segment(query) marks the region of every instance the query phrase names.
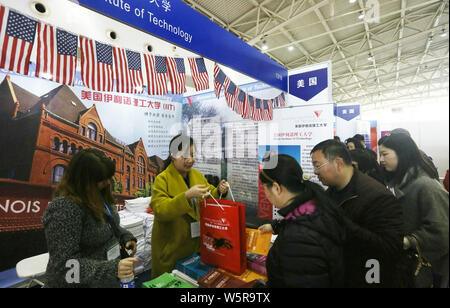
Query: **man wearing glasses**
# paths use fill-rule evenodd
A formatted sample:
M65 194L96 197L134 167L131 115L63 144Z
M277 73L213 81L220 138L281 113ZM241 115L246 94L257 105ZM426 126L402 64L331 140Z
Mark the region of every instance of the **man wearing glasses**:
M377 181L362 173L352 166L351 156L345 144L332 140L326 140L316 145L311 152L314 172L322 183L328 187L327 193L344 211L344 220L347 230L347 239L344 249L346 287L401 287L405 285L407 277L403 276L404 270L400 270L403 240L402 208L390 191Z

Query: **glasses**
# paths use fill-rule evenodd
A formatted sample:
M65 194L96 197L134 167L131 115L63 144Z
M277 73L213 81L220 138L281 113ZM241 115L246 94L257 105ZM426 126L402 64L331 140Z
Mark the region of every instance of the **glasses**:
M314 171L317 171L331 162L328 161L323 164L319 166L315 167L313 167Z

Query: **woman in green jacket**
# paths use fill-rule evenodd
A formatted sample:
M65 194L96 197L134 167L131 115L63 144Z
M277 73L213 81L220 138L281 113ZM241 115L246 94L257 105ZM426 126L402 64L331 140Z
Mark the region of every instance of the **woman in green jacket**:
M228 184L224 179L220 182L217 188L209 184L201 172L192 168L195 162L194 154L195 150L193 138L183 135L177 135L171 141L169 147L169 156L165 163L165 170L157 176L152 188L152 198L150 206L154 214L154 219L151 244L152 248L152 278L155 278L166 272L171 272L175 267L176 262L195 253L200 253L200 217L199 213L200 201L211 194L216 198L228 193Z

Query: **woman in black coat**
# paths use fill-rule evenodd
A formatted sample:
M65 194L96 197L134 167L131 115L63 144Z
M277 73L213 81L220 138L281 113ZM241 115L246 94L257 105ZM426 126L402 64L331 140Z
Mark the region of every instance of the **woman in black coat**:
M279 214L283 216L282 220L261 226L259 230L263 232L272 232L278 235L269 252L266 263L268 278L268 286L277 288L294 287L306 287L317 288L342 287L344 278L343 252L344 230L341 223L341 216L338 208L328 197L319 185L303 179L303 171L295 159L287 155L276 155L270 157L270 162L277 161L275 168L269 168L267 163L260 174L260 179L263 184L266 196L270 202L279 209Z

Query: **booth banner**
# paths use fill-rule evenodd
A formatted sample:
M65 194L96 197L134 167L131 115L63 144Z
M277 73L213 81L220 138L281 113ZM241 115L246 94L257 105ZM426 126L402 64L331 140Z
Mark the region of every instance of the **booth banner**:
M234 198L246 205L246 213L247 217L252 216L256 217L258 208L258 123L245 121L240 122L229 122L224 124L225 138L226 178L231 185Z
M307 66L289 71L289 82L288 84L289 88L288 105L292 106L296 105L332 103L332 66L330 61Z
M315 177L310 153L314 146L322 141L333 138L334 126L333 104L325 104L323 105L317 105L289 108L277 110L280 114L278 116L284 120L276 123L260 123L258 131L259 141L258 153L259 171L263 166L263 158L268 155L267 151L279 154L286 154L295 158L302 168L303 172L312 176L312 181L320 183L316 175ZM258 196L259 194L258 209L258 217L271 220L275 218L272 204L266 199L261 182L259 180ZM268 163L264 162L266 166L271 166L276 167L276 161L271 161ZM300 116L293 118L293 114Z
M340 104L335 106L336 124L336 136L339 136L342 142L345 142L345 140L352 137L356 134L358 130L357 125L357 121L360 117L360 105L353 103L349 103L347 104Z
M194 139L195 145L195 163L194 168L200 171L207 179L210 184L217 186L222 178L222 169L221 165L222 153L222 128L219 116L209 117L203 117L198 115L194 115L187 125L187 133Z
M371 149L370 142L371 144L371 125L370 121L357 120L356 123L356 134L359 134L363 136L364 138L365 143L368 149Z
M246 245L247 241L246 234L245 211L245 204L227 200L220 200L207 199L201 204L200 211L200 226L201 258L204 263L224 269L236 275L241 275L246 269L247 260L246 255Z
M73 0L81 5L125 23L203 56L268 84L280 90L287 91L287 70L269 57L240 39L192 8L181 0L124 1L111 1Z
M90 89L57 84L43 79L0 72L0 154L0 231L23 230L40 228L42 215L48 203L51 199L53 190L62 178L66 167L74 154L82 149L93 148L99 149L115 162L116 170L113 180L113 191L119 204L128 199L148 195L153 181L162 168L162 161L167 157L169 140L180 131L179 123L181 119L181 104L173 102L166 96L158 100L142 95L94 91Z

